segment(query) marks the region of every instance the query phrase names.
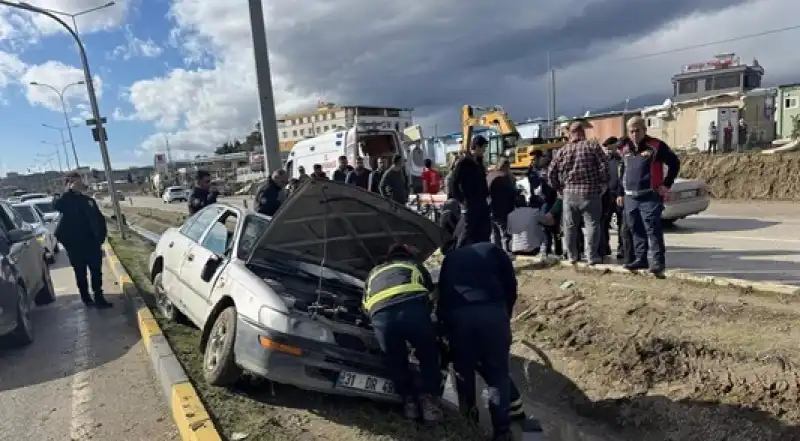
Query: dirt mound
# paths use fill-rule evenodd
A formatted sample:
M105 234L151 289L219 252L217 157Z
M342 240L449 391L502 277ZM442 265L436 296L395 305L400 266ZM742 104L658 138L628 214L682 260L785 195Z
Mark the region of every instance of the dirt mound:
M800 354L789 336L800 333L794 324L800 317L799 300L743 292L739 290L627 275L587 273L570 269L552 269L519 276L524 285L517 312L525 316L515 324L515 335L542 350L555 366L551 373L539 372L540 377L556 372L564 378L557 394L532 387L535 396L550 398L552 405L571 408L580 415L608 423L621 431L621 439L662 441L773 441L800 440L800 386L798 382ZM542 378L540 384L556 384L559 380Z
M709 156L704 154L685 155L681 157L681 177L701 179L707 182L710 191L714 198L728 199L771 200L800 201L800 154L792 153L790 154L730 154Z

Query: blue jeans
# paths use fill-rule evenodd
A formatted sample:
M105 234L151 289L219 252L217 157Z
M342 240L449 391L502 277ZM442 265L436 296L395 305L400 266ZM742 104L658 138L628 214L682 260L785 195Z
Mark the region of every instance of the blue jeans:
M450 346L454 370L456 374L456 386L462 411L472 414L476 409L475 372L480 372L490 392L489 407L494 433L501 434L509 431L511 422L509 410L512 383L509 374L509 356L511 341L510 319L504 305L477 304L459 308L448 313L445 319L445 326Z
M416 298L389 306L376 312L371 318L376 337L384 354L386 366L398 394L405 399L414 398L421 394L439 395L441 380L441 373L439 369L437 336L436 329L431 319L431 311L425 298ZM409 365L408 343L412 347L418 360L421 379L421 390L415 390L414 374Z
M660 196L655 191L636 197L625 195L624 200L624 208L626 220L632 236L635 260L639 262L649 262L652 269L661 270L665 269L665 245L661 217L663 210L663 202ZM650 255L648 260L648 250Z

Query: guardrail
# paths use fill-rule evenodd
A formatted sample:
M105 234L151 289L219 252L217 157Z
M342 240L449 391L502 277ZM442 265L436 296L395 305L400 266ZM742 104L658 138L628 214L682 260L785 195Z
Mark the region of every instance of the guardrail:
M128 229L136 234L146 241L154 245L159 241L160 235L156 233L151 232L145 229L135 225L126 225Z

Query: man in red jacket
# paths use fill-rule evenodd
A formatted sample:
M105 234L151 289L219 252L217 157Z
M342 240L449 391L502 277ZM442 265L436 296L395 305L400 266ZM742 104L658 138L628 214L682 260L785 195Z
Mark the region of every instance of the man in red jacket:
M632 233L635 258L632 262L626 263L623 267L629 270L649 269L654 275L662 275L665 269L665 251L664 236L661 221L664 200L670 193L670 188L677 177L680 167L680 160L665 142L646 134L646 123L642 117L636 116L627 121L628 138L622 141L621 146L623 154L617 193L617 204L622 205L625 213L625 219ZM666 176L664 172L665 164L667 168ZM648 260L648 250L651 255Z

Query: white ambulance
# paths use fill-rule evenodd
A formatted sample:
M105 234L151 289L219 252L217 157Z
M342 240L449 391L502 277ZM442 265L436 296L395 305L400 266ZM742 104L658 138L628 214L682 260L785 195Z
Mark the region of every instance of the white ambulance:
M344 128L327 132L313 138L306 139L298 142L289 153L285 167L291 178L299 178L298 168L302 166L308 174L312 173L314 164L319 164L330 179L338 165L338 157L346 156L350 165L355 164L355 159L358 155L364 158L366 167L372 170L377 169L379 157L388 157L390 164L392 156L399 154L406 159L406 169L413 188L421 188L421 173L422 169L419 155L409 154L402 141L402 134L386 125L374 124L369 125L359 124L348 129Z

